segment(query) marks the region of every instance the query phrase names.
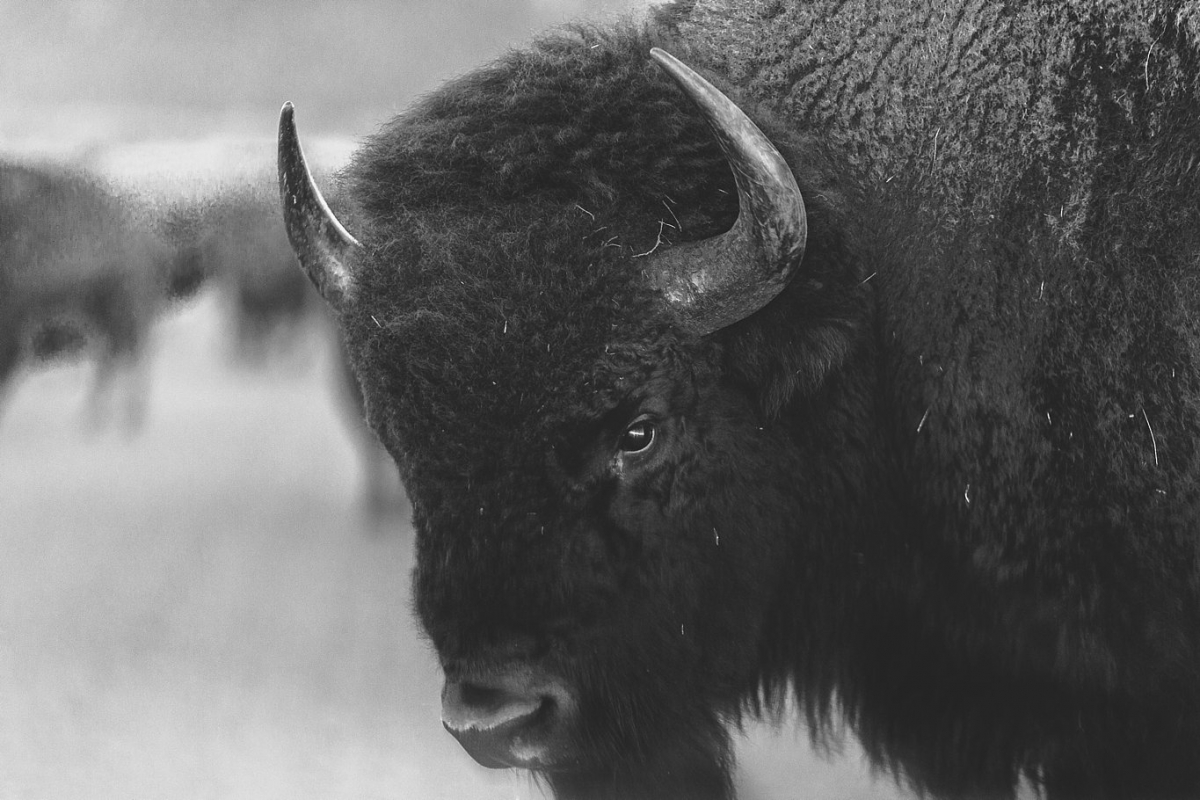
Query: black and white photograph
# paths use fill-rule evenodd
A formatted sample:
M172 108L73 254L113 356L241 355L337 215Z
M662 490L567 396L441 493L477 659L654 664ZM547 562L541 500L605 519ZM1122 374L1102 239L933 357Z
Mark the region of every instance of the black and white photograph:
M0 800L1200 800L1200 0L218 0L0 0Z

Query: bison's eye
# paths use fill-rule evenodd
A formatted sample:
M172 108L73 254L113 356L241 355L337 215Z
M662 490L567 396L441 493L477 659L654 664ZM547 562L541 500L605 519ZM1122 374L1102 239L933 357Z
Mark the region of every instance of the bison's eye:
M631 424L623 433L618 444L619 448L625 453L637 453L644 452L653 444L655 437L655 426L650 420L640 419Z

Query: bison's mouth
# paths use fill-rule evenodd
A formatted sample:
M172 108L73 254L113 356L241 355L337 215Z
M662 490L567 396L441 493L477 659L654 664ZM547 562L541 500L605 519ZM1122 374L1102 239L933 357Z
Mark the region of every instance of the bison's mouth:
M520 665L480 670L448 672L442 695L442 723L478 763L489 768L515 767L545 770L560 768L570 761L568 734L577 704L574 694L564 680L534 666Z

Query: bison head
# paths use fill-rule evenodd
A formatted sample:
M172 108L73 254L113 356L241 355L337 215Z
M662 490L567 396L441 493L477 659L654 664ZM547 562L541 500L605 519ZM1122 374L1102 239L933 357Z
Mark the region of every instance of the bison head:
M807 212L794 165L799 147L787 133L769 138L727 97L679 61L637 34L582 34L550 40L446 86L366 143L346 175L348 231L329 210L305 167L288 104L280 129L280 189L290 238L311 280L339 313L372 425L399 465L413 504L416 534L415 605L444 668L443 724L481 764L537 769L563 797L724 797L730 792L727 720L771 678L772 606L788 594L811 554L795 544L809 521L796 487L835 492L806 455L834 369L849 352L860 288L836 235L834 195L821 185ZM815 425L800 433L777 412L786 402L811 404ZM792 166L771 139L785 139Z

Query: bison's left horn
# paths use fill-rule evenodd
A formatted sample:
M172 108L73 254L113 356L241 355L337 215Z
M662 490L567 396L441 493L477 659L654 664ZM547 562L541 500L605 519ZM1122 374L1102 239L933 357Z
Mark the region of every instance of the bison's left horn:
M762 131L731 100L686 65L661 49L653 48L651 54L702 112L731 168L739 195L739 216L731 230L717 237L676 246L653 258L650 277L671 306L681 326L700 335L714 332L746 317L765 306L784 289L803 256L807 232L804 200L788 164Z
M315 183L306 163L293 119L294 109L289 101L282 108L279 126L278 157L279 188L287 234L300 263L322 297L335 308L344 308L353 296L353 280L348 265L353 252L361 246L338 221L326 203Z

